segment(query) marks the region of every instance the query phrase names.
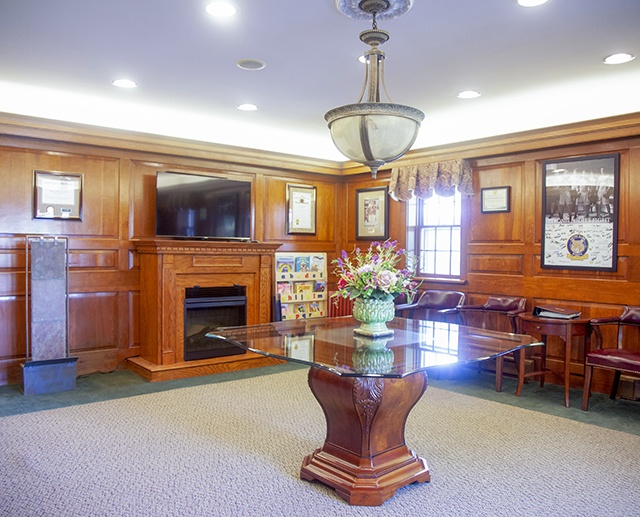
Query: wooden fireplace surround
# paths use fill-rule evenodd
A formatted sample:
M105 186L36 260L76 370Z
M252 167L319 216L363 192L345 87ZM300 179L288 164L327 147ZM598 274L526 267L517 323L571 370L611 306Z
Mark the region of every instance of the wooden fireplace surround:
M159 381L245 369L279 363L277 360L252 353L192 361L184 361L184 309L185 289L193 286L208 287L242 285L246 287L247 303L247 325L271 322L274 252L281 245L248 242L193 241L162 239L138 240L134 244L139 257L140 281L140 356L128 359L127 368L149 381Z

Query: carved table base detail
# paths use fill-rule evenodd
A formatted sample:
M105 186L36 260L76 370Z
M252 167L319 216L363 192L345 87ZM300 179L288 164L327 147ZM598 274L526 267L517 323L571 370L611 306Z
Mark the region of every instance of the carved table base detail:
M327 434L324 446L305 458L301 470L301 479L319 481L335 489L337 494L352 505L378 506L394 495L398 489L411 483L431 481L427 463L406 446L404 435L406 420L411 410L427 388L427 376L425 372L418 372L401 379L356 377L342 377L318 368L311 368L308 377L311 390L324 412L327 424Z

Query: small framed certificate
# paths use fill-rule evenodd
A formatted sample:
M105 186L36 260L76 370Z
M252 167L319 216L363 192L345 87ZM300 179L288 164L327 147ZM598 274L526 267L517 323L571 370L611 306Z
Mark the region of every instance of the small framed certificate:
M42 171L35 170L34 175L34 218L55 219L70 219L81 220L82 195L82 174Z
M502 187L486 188L481 189L481 209L482 213L506 212L510 212L510 186L506 186Z
M303 361L312 361L314 357L314 336L311 334L307 334L300 336L285 336L285 355L293 359L297 359Z

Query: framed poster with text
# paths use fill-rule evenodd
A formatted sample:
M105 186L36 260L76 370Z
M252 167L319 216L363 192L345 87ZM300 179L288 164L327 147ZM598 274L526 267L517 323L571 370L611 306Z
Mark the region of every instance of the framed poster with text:
M542 163L543 183L543 210L541 267L560 269L582 269L598 271L617 271L617 230L619 187L619 154L607 154L546 161Z

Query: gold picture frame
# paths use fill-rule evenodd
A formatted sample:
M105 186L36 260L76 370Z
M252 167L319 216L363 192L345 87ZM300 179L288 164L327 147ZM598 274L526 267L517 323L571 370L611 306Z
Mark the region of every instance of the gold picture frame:
M287 192L286 198L287 206L287 226L286 230L287 234L316 234L316 187L306 185L286 184Z

